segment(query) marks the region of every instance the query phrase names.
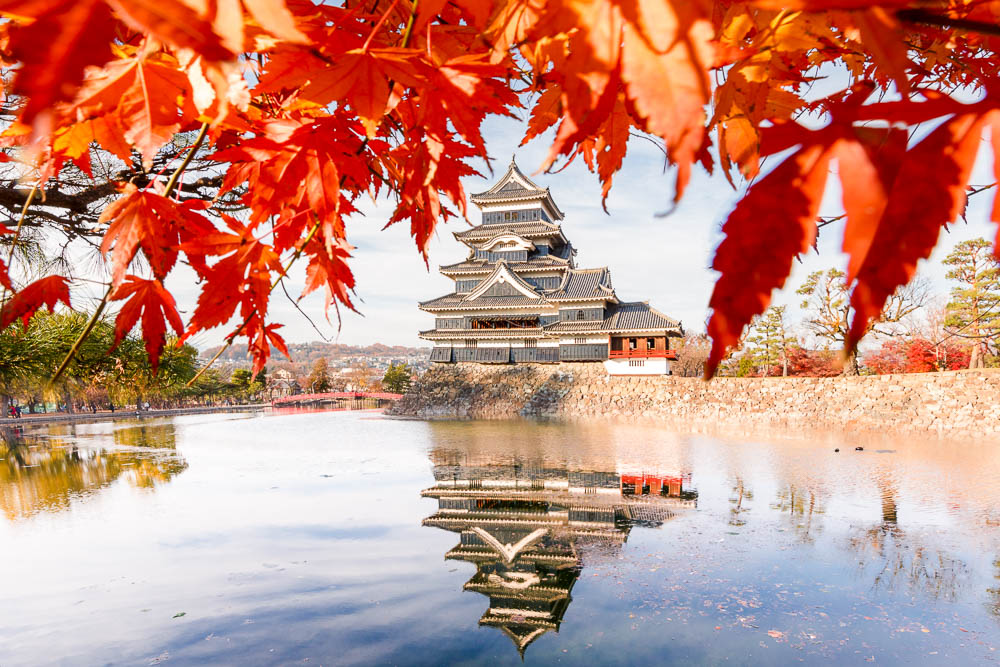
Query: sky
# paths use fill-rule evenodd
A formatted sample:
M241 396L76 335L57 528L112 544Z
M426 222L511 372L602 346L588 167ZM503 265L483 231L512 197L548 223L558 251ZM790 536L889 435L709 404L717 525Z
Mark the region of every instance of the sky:
M519 146L526 125L518 119L488 119L483 134L493 160L491 175L481 163L475 165L486 177L470 177L463 182L468 194L483 191L503 175L513 154L522 170L542 187L549 187L557 204L564 212L563 231L577 249L578 268L609 266L618 296L623 300L649 300L652 306L681 321L689 334L704 331L709 301L716 274L709 269L715 248L721 240L721 225L740 195L719 172L711 176L698 166L681 203L666 216L658 215L671 208L673 173L664 171L662 154L654 145L640 138L631 138L624 167L615 177L605 213L601 206L601 185L580 159L558 174L536 174L550 144L551 135L543 135L525 146ZM382 230L392 213L392 203L388 199L362 204L364 216L352 219L347 226L348 241L356 247L350 264L357 278L356 313L341 309L340 330L334 311L326 322L321 293L311 295L298 303L315 327L276 289L268 320L285 324L281 332L288 342L328 341L362 346L378 342L390 345L427 346L416 333L433 327L433 316L418 309L417 303L452 291L453 282L437 273L438 266L464 260L469 250L453 238L453 233L469 228L460 218L440 226L430 245L430 267L426 267L404 223ZM970 199L967 224L959 220L942 237L931 260L922 264L919 272L930 280L935 291L943 295L949 290L940 261L958 241L984 236L993 239L996 230L989 220L992 190ZM790 321L799 319L796 290L810 272L831 267L846 268L846 258L839 251L843 226L835 224L822 229L817 248L796 264L785 288L775 293L775 303L789 305ZM180 266L168 282L186 319L193 309L198 291L192 272ZM982 150L971 180L973 184L993 183L989 150ZM190 341L200 349L219 344L231 327L201 334ZM837 216L841 211L837 187L829 187L820 214ZM297 298L303 287L303 267L291 272L288 293ZM477 223L480 211L469 203L469 219Z

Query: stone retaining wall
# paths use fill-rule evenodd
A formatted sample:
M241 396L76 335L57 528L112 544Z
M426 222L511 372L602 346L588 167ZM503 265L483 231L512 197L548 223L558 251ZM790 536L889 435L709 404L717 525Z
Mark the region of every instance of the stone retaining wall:
M472 364L434 366L413 384L411 391L388 411L392 414L427 418L501 419L519 417L640 419L674 423L680 426L737 426L743 428L793 427L814 430L919 432L961 437L1000 436L1000 370L991 370L837 378L718 378L708 383L697 378L657 377L608 377L601 364L563 363L556 365L520 366L495 366Z

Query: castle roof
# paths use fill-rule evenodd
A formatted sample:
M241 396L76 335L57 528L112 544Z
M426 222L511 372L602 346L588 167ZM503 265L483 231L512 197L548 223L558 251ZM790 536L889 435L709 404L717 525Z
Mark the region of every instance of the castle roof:
M500 260L496 262L494 271L485 279L470 293L464 298L468 301L473 301L481 298L490 287L498 283L506 283L527 298L536 299L540 302L544 302L534 286L527 282L511 269L506 261Z
M615 300L615 294L611 284L610 271L605 267L591 269L573 269L564 274L562 284L556 289L545 294L546 300L555 301L608 299Z
M601 321L573 321L557 322L545 328L546 333L572 333L593 332L608 333L638 331L675 331L682 334L682 328L680 322L669 317L649 306L649 302L629 302L608 305L606 318Z
M509 308L521 308L525 307L534 308L547 305L544 299L521 296L495 296L488 297L484 296L467 300L464 294L451 293L419 304L420 309L431 311L438 310L456 310L486 308L492 309Z
M557 235L564 239L559 225L541 220L529 221L492 223L478 225L466 230L454 233L455 238L463 242L487 241L502 233L510 232L527 239L532 238L549 238Z
M508 262L508 266L515 272L533 271L538 270L564 269L568 266L569 260L555 255L543 255L529 258L527 262ZM454 274L475 274L490 273L495 269L494 265L486 260L467 259L461 262L439 266L439 272L445 275Z
M549 336L541 327L527 327L519 329L435 329L419 332L419 336L424 339L433 340L437 339L448 340L456 338L486 338L509 339L514 335L518 338L539 339Z
M470 200L475 204L481 207L507 202L515 202L535 200L542 201L547 205L556 220L561 220L564 216L557 206L552 198L548 188L542 188L537 185L520 170L513 158L506 173L492 186L486 191L470 195Z

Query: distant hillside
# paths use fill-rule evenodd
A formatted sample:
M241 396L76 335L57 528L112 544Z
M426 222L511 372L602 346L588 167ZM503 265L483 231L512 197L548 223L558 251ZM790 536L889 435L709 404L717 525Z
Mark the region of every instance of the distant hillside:
M287 345L293 361L307 366L319 358L336 359L346 357L366 357L395 356L402 357L426 354L429 349L400 346L390 346L379 343L367 346L358 346L318 342L294 343ZM219 360L236 363L245 362L247 358L247 344L236 344L223 352ZM201 356L211 358L218 352L221 346L200 350ZM272 349L272 359L276 362L284 360L284 356L276 350Z

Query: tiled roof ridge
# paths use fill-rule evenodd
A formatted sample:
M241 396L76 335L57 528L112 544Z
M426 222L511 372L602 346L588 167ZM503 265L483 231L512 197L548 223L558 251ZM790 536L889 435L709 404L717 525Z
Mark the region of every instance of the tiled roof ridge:
M548 193L548 188L543 189L535 183L519 169L513 156L505 174L492 186L484 192L472 194L469 198L474 199L487 195L495 194L510 181L511 176L516 175L538 193Z
M433 299L417 303L419 307L426 310L428 306L433 309L448 309L453 310L503 308L520 308L525 307L529 308L546 307L550 304L543 298L533 298L524 296L484 297L470 301L465 301L462 294L451 292Z
M522 221L508 221L492 223L481 223L473 226L468 229L457 232L454 234L465 236L477 231L481 231L485 228L496 227L501 228L521 226L526 226L541 225L549 228L555 232L562 232L560 224L543 220L524 220ZM504 233L501 231L496 234Z
M610 280L610 269L606 266L601 267L583 268L582 269L572 268L564 274L563 279L557 288L544 292L547 298L557 299L576 300L592 298L600 298L604 295L616 299L614 288L607 284ZM585 288L573 285L574 277L585 276L596 276L596 283ZM588 289L589 293L575 293L581 289Z
M529 270L540 270L551 269L560 270L569 264L569 260L555 255L546 255L542 256L529 257L527 261L508 263L513 272ZM484 259L477 259L470 258L448 265L440 265L438 270L442 273L452 271L461 271L461 268L468 268L470 272L485 270L492 270L491 263ZM481 264L478 266L461 267L465 264Z
M522 240L530 242L530 240L520 235L515 232L508 230L501 230L492 236L482 241L481 245L486 245L498 238L505 235L512 235Z
M651 306L649 300L643 300L639 301L622 301L617 304L616 310L620 310L625 307L630 306L635 306L639 305L644 306L653 314L658 316L672 323L676 326L680 326L680 321L667 315L661 311Z
M485 200L493 200L493 201L506 199L511 200L519 200L542 199L552 196L548 189L549 188L537 190L524 189L516 190L504 190L493 192L481 193L470 195L470 198L473 202Z

